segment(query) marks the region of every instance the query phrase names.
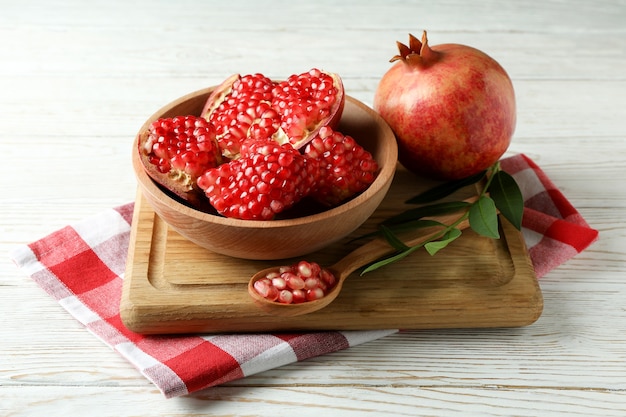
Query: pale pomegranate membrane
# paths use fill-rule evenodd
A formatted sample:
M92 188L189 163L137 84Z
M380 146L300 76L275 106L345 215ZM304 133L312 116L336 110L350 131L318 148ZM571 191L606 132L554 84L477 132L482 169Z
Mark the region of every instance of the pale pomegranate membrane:
M336 283L336 278L329 270L322 268L315 262L300 261L290 266L283 266L269 272L262 278L258 280L254 283L254 289L263 297L268 300L284 304L294 304L317 300L322 298L333 288Z

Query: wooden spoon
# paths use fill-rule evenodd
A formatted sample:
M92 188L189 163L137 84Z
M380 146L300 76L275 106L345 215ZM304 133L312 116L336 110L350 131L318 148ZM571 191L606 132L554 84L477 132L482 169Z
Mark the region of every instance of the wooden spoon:
M284 317L291 317L310 313L319 310L331 303L339 294L346 279L357 269L375 261L386 255L393 254L395 250L384 238L379 237L359 247L331 266L326 268L338 279L335 285L324 297L317 300L294 304L286 304L270 300L265 298L255 290L254 285L256 281L265 277L269 272L277 271L279 267L270 267L255 273L250 280L248 286L248 291L258 306L272 315ZM442 230L442 226L433 226L426 228L420 229L409 239L404 242L407 246L414 246L423 243ZM449 214L430 217L428 219L437 221L443 224L448 225L458 220L460 216L459 212ZM461 230L469 227L469 222L466 218L456 227ZM473 198L465 201L470 202L477 200Z

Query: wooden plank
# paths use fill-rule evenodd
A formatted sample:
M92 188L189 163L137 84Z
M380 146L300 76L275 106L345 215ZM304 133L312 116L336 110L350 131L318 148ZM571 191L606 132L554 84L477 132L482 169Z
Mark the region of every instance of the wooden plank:
M132 330L145 333L231 332L299 330L350 330L396 328L409 329L525 326L532 323L541 315L543 302L521 233L502 220L502 239L496 240L481 237L468 229L458 240L434 257L421 250L402 261L362 276L356 273L348 279L340 296L329 306L320 311L299 317L279 318L261 311L247 294L246 283L256 271L273 265L288 264L296 260L272 261L253 261L233 258L208 251L188 241L173 230L156 214L138 192L121 306L122 321ZM416 192L408 189L428 186L400 167L391 188L383 203L365 225L347 238L307 257L323 265L332 264L360 244L350 241L355 237L371 231L380 220L405 209L403 201ZM458 196L466 196L471 191L463 190Z

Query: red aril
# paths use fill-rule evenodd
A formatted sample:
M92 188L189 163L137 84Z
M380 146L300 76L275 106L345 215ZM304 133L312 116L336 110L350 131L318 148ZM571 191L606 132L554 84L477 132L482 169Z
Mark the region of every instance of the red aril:
M494 164L508 148L515 128L516 112L514 92L511 80L499 63L478 49L458 44L429 46L425 30L421 42L410 34L409 46L398 43L400 54L391 59L396 62L381 79L374 98L374 108L392 128L398 141L399 161L408 169L416 173L437 179L447 180L464 178L481 171Z

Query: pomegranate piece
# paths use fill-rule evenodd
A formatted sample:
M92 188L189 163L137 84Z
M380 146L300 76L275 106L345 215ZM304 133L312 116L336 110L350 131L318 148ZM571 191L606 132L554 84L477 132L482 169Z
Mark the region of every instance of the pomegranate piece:
M275 82L261 74L233 75L216 88L209 97L201 114L215 125L222 154L229 159L239 158L241 144L248 138L260 139L270 137L281 144L289 143L298 150L315 137L322 126L334 127L339 123L345 102L344 88L340 77L336 74L325 72L318 69L313 69L305 73L290 76L287 80Z
M218 166L221 162L221 156L217 142L215 129L206 119L194 116L177 116L172 118L162 118L153 122L146 131L140 133L138 139L138 151L143 165L148 175L163 186L186 200L194 201L201 193L196 185L196 180L205 170Z
M309 193L319 177L319 162L302 155L289 144L280 145L270 139L263 142L252 142L240 158L208 170L198 178L197 184L205 193L213 207L223 216L247 220L271 220L277 214L291 207Z
M266 277L266 278L258 280L254 283L254 287L257 292L265 298L274 301L278 299L280 295L280 290L273 286L270 279Z
M271 271L263 278L254 283L255 290L263 297L271 301L286 304L293 304L316 300L323 298L334 285L336 281L335 277L329 270L322 268L315 262L300 261L292 265L279 267L278 271ZM291 287L289 281L298 281Z
M320 180L311 195L315 200L327 206L334 206L363 191L374 181L379 167L371 154L362 147L350 136L345 136L339 132L334 131L329 127L321 127L319 135L306 146L304 154L321 162L321 171Z

